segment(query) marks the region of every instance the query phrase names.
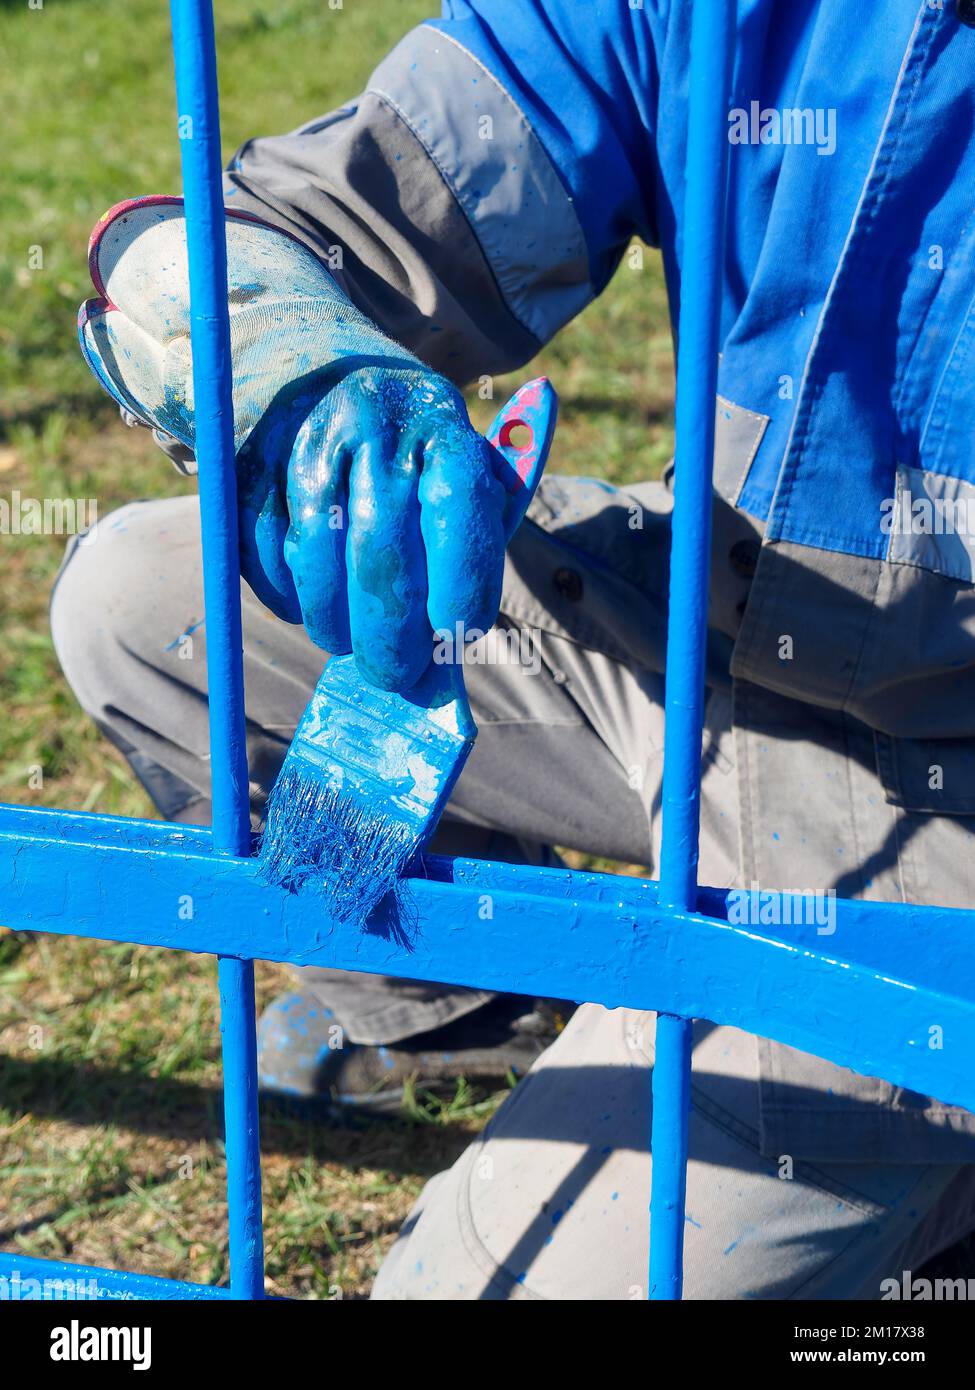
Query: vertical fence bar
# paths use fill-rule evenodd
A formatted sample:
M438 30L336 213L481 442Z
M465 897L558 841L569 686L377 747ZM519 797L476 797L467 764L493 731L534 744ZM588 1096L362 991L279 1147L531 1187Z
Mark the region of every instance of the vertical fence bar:
M214 850L244 857L251 851L245 729L231 361L215 39L211 0L170 0L190 280L195 432L201 514L208 678ZM260 1299L264 1292L253 963L221 957L219 969L224 1086L231 1291L239 1299Z
M696 905L700 793L700 766L712 498L711 485L728 150L727 111L735 28L735 0L695 0L692 6L691 59L677 363L675 468L665 702L665 753L662 794L663 823L659 887L661 904L692 911ZM650 1298L676 1299L681 1297L691 1057L691 1022L661 1013L657 1019L653 1079Z

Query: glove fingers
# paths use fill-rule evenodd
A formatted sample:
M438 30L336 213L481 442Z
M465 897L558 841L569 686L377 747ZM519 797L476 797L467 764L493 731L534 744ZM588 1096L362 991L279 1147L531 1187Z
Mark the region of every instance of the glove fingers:
M347 497L348 450L329 441L329 417L313 416L306 422L297 441L288 474L287 505L290 522L283 553L291 574L304 625L313 643L333 654L346 654L352 650L347 597L346 550L348 532Z
M459 624L465 636L486 632L495 622L501 595L505 541L502 519L506 498L505 488L495 475L490 459L491 445L471 430L452 425L441 428L426 441L418 490L429 588L427 610L433 630L454 634Z
M284 554L292 575L302 620L309 636L316 645L336 656L352 651L345 572L346 520L344 509L305 514L298 524L292 523L284 543Z
M286 505L276 485L276 469L257 444L250 440L237 457L238 523L241 573L258 598L277 616L288 622L300 622L301 615L292 577L284 558L284 543L289 523Z
M285 558L285 549L289 526L289 519L285 505L275 488L267 496L259 509L249 506L240 508L240 555L241 573L260 601L282 620L293 623L302 622L302 612L293 576Z
M426 609L427 593L426 564L416 502L417 454L387 434L363 444L352 464L349 489L348 588L352 646L358 665L368 679L386 689L410 689L430 663L432 651L431 635Z

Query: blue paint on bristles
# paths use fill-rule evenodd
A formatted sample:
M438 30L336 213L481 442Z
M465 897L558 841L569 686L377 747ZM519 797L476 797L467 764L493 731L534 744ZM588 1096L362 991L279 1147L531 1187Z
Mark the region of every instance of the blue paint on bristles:
M431 838L472 747L477 731L465 693L461 665L433 663L413 689L400 693L378 689L361 678L353 656L330 659L299 725L269 799L259 851L261 877L288 890L319 892L326 912L336 920L364 925L381 902L399 889L405 874ZM505 521L509 539L524 515L544 467L555 426L557 398L548 380L542 377L521 387L499 414L487 436L510 465L511 510ZM527 427L527 440L513 438L517 426Z
M330 659L301 721L268 801L266 823L260 849L262 877L295 891L308 885L325 895L329 914L342 921L363 921L398 884L406 868L431 835L477 735L457 666L432 666L408 696L381 690L364 682L351 655Z

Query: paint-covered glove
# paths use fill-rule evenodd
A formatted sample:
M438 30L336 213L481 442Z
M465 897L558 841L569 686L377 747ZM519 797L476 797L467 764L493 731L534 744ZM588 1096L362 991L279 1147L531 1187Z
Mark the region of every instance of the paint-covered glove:
M261 600L280 617L304 624L312 640L333 654L353 651L362 673L377 684L402 690L414 684L430 662L432 630L486 631L494 621L500 598L507 512L514 505L501 479L509 469L501 455L473 429L457 389L387 337L350 302L317 257L290 236L252 219L229 214L226 218L242 573ZM152 197L119 205L104 217L92 236L90 267L99 298L83 305L78 327L84 356L103 385L128 413L186 449L194 446L187 262L182 202Z

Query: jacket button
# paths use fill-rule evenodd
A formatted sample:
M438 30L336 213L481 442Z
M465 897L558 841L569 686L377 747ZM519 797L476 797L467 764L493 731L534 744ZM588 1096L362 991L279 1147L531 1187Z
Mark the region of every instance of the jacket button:
M554 582L557 592L566 599L575 602L581 600L583 593L583 584L580 575L574 570L567 568L559 568L554 575Z
M752 540L741 540L734 544L729 553L729 559L732 567L736 573L746 578L752 578L756 571L760 550L759 542Z
M975 0L956 0L956 9L959 20L967 26L975 28Z

